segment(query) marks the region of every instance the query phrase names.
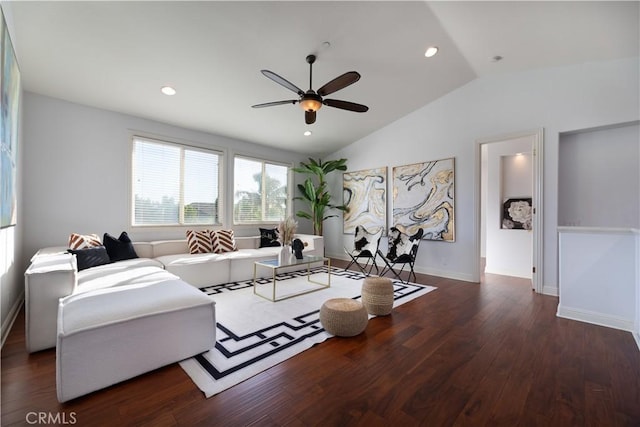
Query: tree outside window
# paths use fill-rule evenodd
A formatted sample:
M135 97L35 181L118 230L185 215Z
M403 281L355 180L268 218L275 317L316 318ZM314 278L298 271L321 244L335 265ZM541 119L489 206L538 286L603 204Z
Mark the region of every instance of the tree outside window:
M289 167L264 161L239 157L235 157L234 168L234 224L249 223L279 222L287 216L289 204L288 183Z

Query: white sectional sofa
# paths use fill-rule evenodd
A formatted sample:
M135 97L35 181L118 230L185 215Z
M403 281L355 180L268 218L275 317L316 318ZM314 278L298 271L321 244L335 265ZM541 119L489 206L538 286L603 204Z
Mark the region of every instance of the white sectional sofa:
M128 285L148 286L164 281L179 279L199 288L211 285L252 279L254 261L276 258L281 248L277 247L259 248L260 236L235 237L237 251L222 253L190 254L186 240L170 240L132 243L139 258L115 262L78 271L75 256L67 253L65 247L43 248L35 254L25 274L26 343L29 353L56 346L58 307L59 299L72 295ZM295 236L305 243L304 255L324 256L324 245L322 236L304 235Z

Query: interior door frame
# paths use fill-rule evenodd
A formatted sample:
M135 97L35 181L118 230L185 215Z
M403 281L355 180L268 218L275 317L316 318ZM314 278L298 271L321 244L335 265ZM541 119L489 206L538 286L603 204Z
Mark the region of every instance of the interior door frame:
M532 244L532 263L533 267L532 278L532 289L538 293L543 293L544 285L543 280L544 276L543 242L544 231L543 226L543 215L544 187L543 182L544 172L544 128L477 139L475 146L475 181L474 194L475 238L475 281L480 281L481 273L481 192L482 166L481 145L526 137L533 137L532 157L533 161L533 197Z

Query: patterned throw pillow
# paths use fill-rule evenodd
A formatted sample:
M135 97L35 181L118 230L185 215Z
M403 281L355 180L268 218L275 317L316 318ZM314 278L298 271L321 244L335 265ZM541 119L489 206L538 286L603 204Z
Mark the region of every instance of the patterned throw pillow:
M213 246L213 253L221 253L234 251L238 250L235 242L233 230L218 230L216 231L211 231L211 238Z
M187 230L186 234L188 246L191 254L209 253L212 252L213 247L211 237L211 231L207 230L198 231L192 230Z
M100 238L97 234L91 234L85 235L74 233L72 233L69 238L68 247L73 250L94 247L103 245Z
M277 229L278 228L270 229L259 228L260 234L260 248L265 247L269 247L282 246L278 240L279 237Z

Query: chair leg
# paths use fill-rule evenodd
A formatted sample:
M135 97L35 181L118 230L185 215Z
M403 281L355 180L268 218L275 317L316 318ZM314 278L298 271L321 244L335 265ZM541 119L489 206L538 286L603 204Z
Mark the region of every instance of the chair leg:
M417 279L415 273L413 269L413 263L402 263L402 266L398 272L393 268L396 264L395 263L389 264L386 259L384 259L386 265L381 275L379 276L383 276L387 271L391 271L393 274L401 283L406 284L411 281L412 274L415 282ZM402 279L401 275L406 267L406 264L409 264L410 268L408 279L406 281Z
M369 273L370 275L374 266L376 270L376 275L379 275L379 267L378 269L377 263L375 257L373 257L373 261L369 271Z
M375 263L375 259L371 258L370 257L366 257L367 259L363 267L358 261L358 257L355 257L351 254L347 252L351 259L351 261L345 269L346 271L351 265L355 264L360 270L363 274L367 276L370 275L373 267L372 263L370 267L369 268L369 264L372 260L373 259L374 264ZM367 273L367 268L368 266L369 270ZM377 267L376 265L376 269L377 271Z
M411 279L411 275L413 275L413 278L414 282L417 282L417 278L414 269L414 267L413 263L410 263L410 270L409 279Z

